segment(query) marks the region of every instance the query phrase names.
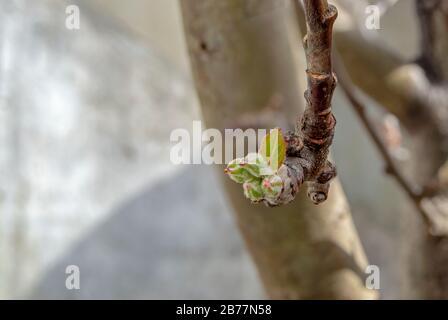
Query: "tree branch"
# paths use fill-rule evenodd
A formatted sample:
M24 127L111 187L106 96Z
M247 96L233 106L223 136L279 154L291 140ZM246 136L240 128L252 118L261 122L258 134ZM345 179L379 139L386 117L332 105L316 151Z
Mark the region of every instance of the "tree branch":
M386 164L386 172L395 178L398 183L408 196L416 208L427 227L427 231L435 235L440 228L431 220L430 215L425 207L421 202L427 198L423 188L413 185L403 174L400 168L396 165L383 140L378 133L372 120L367 114L365 109L355 91L356 90L349 79L339 61L336 65L336 69L338 76L340 86L361 121L378 149Z
M331 111L331 100L337 82L332 70L332 61L331 57L333 24L337 16L337 9L333 6L328 4L326 0L305 0L305 14L307 25L307 33L304 39L304 47L306 52L308 88L305 93L307 104L304 114L296 129L296 133L301 138L304 147L299 153L299 158L303 159L305 181L310 181L308 194L314 203L318 204L326 199L328 195L328 183L336 174L333 166L327 160L329 149L333 139L336 121Z
M287 147L285 163L281 165L275 173L267 176L259 176L247 175L244 171L250 161L249 156L244 159L236 159L230 163L226 171L232 180L242 184L246 196L254 203L262 202L269 206L276 206L289 203L294 199L304 182L308 182L308 196L316 205L328 199L329 181L336 176L335 167L327 160L331 143L333 139L336 121L331 111L331 100L337 82L332 70L331 50L333 25L337 15L337 9L325 0L305 0L305 17L307 24L307 34L304 40L304 46L306 54L308 87L305 92L306 106L304 113L296 126L296 130L286 136ZM274 184L279 187L273 189L270 187Z
M311 169L307 176L314 179L323 166L322 164L326 159L334 134L334 129L336 121L331 111L331 103L332 95L336 85L336 79L332 71L331 54L332 32L333 24L337 16L337 11L335 7L327 4L326 0L319 1L311 0L305 0L305 11L307 22L307 34L304 40L304 45L306 53L307 67L308 88L305 93L307 104L303 117L296 130L302 137L305 146L311 153L315 153Z
M446 58L446 54L448 51L448 40L447 36L448 28L448 2L444 0L421 0L416 1L417 13L420 22L421 30L421 57L419 61L425 70L427 75L431 82L440 83L448 82L448 62Z
M294 119L303 108L303 97L298 91L298 80L292 50L299 50L291 42L296 21L288 10L287 1L257 0L212 1L204 0L182 0L180 3L192 70L206 126L222 130L238 120L241 114L249 112L256 114L265 108L275 95L281 97L281 109L289 119ZM318 206L311 204L304 192L299 192L295 201L289 205L276 208L252 205L243 195L239 187L227 179L223 181L227 200L234 210L236 221L259 272L260 277L270 297L280 299L356 299L375 298L379 292L365 288L365 269L368 263L354 225L346 198L337 177L332 183L332 191L325 202ZM267 129L279 124L277 119L271 117Z

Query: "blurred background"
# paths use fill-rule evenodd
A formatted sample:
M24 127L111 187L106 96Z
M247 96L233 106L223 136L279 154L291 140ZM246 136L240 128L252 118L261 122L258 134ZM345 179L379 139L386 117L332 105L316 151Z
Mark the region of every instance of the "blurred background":
M250 299L265 298L256 270L245 249L213 167L200 165L172 165L169 159L171 130L178 128L192 129L192 121L201 117L189 70L178 0L91 0L87 1L43 0L0 0L0 298L54 298L87 299L92 298L183 299ZM338 90L334 104L338 124L333 153L344 188L350 202L355 222L370 263L379 266L381 271L381 293L383 298L406 298L401 279L398 211L411 210L404 196L392 180L383 175L383 163L357 119ZM411 1L401 1L382 18L380 32L391 48L410 59L417 54L416 21ZM78 265L81 272L81 290L67 290L65 286L67 265ZM67 6L72 4L80 7L80 30L68 30L65 26Z

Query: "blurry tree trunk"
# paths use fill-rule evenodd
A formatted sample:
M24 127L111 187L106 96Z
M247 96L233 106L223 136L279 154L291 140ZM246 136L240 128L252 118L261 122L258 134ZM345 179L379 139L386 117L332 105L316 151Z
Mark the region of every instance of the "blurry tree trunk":
M245 113L253 113L255 124L258 116L273 99L280 101L284 112L293 123L303 110L303 94L299 87L296 49L303 52L296 26L297 22L288 0L238 0L224 1L180 0L192 70L204 117L207 127L220 129L231 128L238 123L238 118ZM337 179L332 184L328 200L318 207L308 200L303 190L292 204L277 209L251 204L244 196L240 186L226 179L224 183L228 198L234 209L239 227L255 263L268 294L272 298L308 299L312 298L347 299L376 298L377 292L365 288L364 273L367 261L354 226L345 196ZM278 125L278 119L272 119L271 127Z

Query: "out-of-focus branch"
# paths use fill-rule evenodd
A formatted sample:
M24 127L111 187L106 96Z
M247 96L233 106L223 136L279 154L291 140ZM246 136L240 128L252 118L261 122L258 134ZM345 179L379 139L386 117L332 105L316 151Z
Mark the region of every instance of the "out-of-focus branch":
M412 122L417 125L433 125L434 129L440 137L438 140L441 151L448 149L448 87L446 84L431 82L423 66L416 63L411 63L396 69L389 78L389 83L403 99L403 101L408 101L408 103L418 115L426 117L426 121ZM413 116L409 113L408 118Z
M421 32L421 49L422 49L420 62L424 68L431 82L439 83L448 82L448 62L447 58L448 46L448 39L447 35L448 31L448 1L444 0L421 0L416 1L417 13L420 22Z
M421 188L414 185L404 176L400 168L396 164L382 138L375 128L375 125L372 120L368 115L363 104L362 104L361 99L357 96L356 89L352 84L345 71L340 63L336 63L336 70L338 77L340 86L348 99L350 103L378 149L386 164L386 172L395 178L398 183L408 196L413 203L420 214L423 220L427 225L429 230L434 229L426 211L422 206L422 200L423 196Z
M375 125L367 113L354 87L341 64L337 61L335 68L338 76L340 86L344 92L356 113L365 127L382 156L386 164L386 172L395 178L398 183L411 200L426 225L429 234L435 236L444 236L448 235L448 222L446 218L447 206L448 200L445 194L446 183L443 176L447 172L445 168L440 169L437 177L427 182L422 186L417 185L405 177L401 169L397 166L386 145L382 138L375 128Z
M408 122L408 117L410 106L407 100L396 87L389 85L389 76L405 62L397 55L378 41L366 38L358 30L350 30L335 33L335 46L348 73L353 82L365 93L390 112L395 115L406 124Z
M415 2L417 13L420 23L420 31L421 55L417 62L422 69L421 74L424 74L424 86L419 90L415 90L412 94L416 99L426 106L432 122L436 124L437 128L444 138L442 145L442 149L448 149L448 64L447 56L448 52L448 1L444 0L420 0Z

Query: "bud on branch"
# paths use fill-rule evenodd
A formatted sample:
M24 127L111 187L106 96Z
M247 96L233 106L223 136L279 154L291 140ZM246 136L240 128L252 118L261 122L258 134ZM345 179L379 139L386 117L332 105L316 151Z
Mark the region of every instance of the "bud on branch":
M284 137L279 129L272 130L270 134L265 137L258 154L250 154L243 159L234 159L228 166L225 171L231 179L238 183L242 183L245 195L254 203L262 202L269 206L276 206L289 203L293 200L305 181L308 185L308 196L316 205L326 200L328 196L330 180L336 176L335 166L328 161L329 148L333 139L336 121L331 111L331 100L337 81L332 69L331 50L333 25L337 15L337 9L325 0L305 0L304 4L307 27L307 34L304 40L304 46L306 54L308 87L305 92L306 108L296 127L295 132L289 133Z

